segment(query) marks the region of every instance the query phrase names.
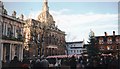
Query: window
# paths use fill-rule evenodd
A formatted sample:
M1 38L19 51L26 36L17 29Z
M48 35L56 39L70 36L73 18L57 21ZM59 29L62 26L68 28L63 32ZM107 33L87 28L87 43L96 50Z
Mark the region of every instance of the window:
M75 48L75 45L74 46Z
M8 37L12 37L13 34L12 29L12 25L10 24L8 24L7 31L7 35Z
M81 54L81 49L80 52Z
M74 49L74 54L76 52Z
M18 27L16 30L17 38L22 38L21 32L21 28Z
M112 44L112 38L109 37L107 40L108 45L109 44Z
M117 46L116 48L118 51L119 47L119 46Z
M107 50L113 50L112 46L107 46Z
M101 45L100 50L104 50L104 47L102 46Z
M119 42L119 38L116 38L116 44L120 43Z
M118 37L116 37L116 44L120 43L120 38Z
M110 50L113 50L112 46L110 46Z
M110 50L110 48L111 47L107 46L107 50Z
M79 52L77 49L77 54Z
M103 44L104 43L103 38L100 38L99 40L99 44Z

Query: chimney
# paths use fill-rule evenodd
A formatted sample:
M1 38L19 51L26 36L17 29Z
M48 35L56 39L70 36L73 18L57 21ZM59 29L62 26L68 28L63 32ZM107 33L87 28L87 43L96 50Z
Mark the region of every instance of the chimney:
M113 36L115 36L115 31L113 31Z
M106 37L107 35L106 31L105 33L104 31L105 35Z

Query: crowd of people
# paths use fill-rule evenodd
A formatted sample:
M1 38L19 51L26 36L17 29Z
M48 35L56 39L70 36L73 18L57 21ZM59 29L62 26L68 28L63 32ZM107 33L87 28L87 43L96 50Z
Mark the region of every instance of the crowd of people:
M97 57L93 57L85 59L83 58L79 59L79 60L81 67L81 68L86 69L119 69L119 64L120 60L118 58L111 56L95 56Z
M18 58L16 55L13 60L12 59L9 63L5 62L7 63L2 62L2 69L48 69L49 67L49 62L47 61L45 57L44 57L41 59L34 60L30 61L29 59L23 59L23 61L22 62L18 60Z
M70 66L70 68L68 69L119 69L120 67L120 58L113 56L101 56L87 57L82 56L78 58L77 59L74 55L70 58L67 58L69 59L62 63L66 63L64 64Z
M68 68L66 69L119 69L120 64L119 66L120 59L119 61L119 59L115 57L107 56L103 57L105 56L97 57L88 58L81 56L83 57L76 58L74 55L70 58L60 60L56 59L55 63L56 62L53 67L50 67L50 63L49 62L45 57L36 59L37 60L32 60L32 61L28 59L23 59L23 60L22 62L18 60L18 58L16 55L13 60L12 60L8 63L6 63L2 62L2 69L54 69L52 68L57 69L63 69L64 66L68 66Z

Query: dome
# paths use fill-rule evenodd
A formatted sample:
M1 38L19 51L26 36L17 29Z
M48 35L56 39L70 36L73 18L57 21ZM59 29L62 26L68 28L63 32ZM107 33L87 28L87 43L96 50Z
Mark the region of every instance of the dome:
M40 13L39 17L38 15L38 20L42 23L52 24L54 21L52 15L48 12L47 11L45 12Z
M41 12L39 16L38 14L38 21L41 21L39 22L44 23L48 25L54 24L54 21L52 16L49 12L49 8L48 5L47 0L45 0L43 4L42 12Z

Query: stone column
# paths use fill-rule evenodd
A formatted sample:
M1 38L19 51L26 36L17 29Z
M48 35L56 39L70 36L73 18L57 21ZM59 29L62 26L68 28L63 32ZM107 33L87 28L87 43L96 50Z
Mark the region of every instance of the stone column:
M15 46L13 45L11 49L11 59L13 59L15 55Z
M3 52L3 44L0 43L0 69L2 68L2 64Z
M2 36L2 26L3 20L1 14L2 16L3 10L3 4L0 0L0 69L1 69L2 65L3 52L3 44L1 42L2 38L1 40Z
M15 26L13 24L13 36L15 36Z
M3 47L3 61L6 61L6 47Z
M15 25L14 29L15 33L14 31L15 35L16 38L17 36L16 29L17 29Z
M9 57L10 55L9 59L11 62L12 58L12 44L10 44L10 52Z
M23 61L23 54L24 44L22 44L22 52L21 52L22 54L21 57Z
M19 60L23 60L23 45L20 45L19 48Z
M5 30L6 28L5 23L3 23L3 35L5 35Z
M7 34L8 30L7 32L8 28L7 30L7 24L5 24L6 28L6 32L5 32L7 36Z
M3 59L3 45L4 44L0 43L0 61L4 60Z

